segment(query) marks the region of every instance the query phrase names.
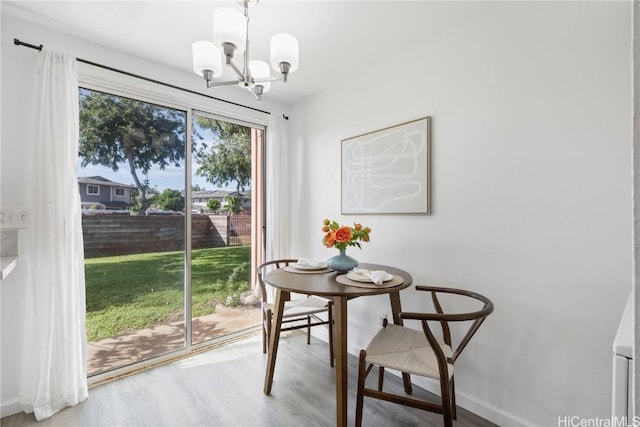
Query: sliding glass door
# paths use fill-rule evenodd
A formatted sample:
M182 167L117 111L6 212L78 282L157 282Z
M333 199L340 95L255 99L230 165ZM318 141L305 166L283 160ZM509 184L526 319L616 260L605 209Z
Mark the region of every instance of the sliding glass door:
M188 353L192 344L199 344L250 328L260 323L259 308L242 305L243 296L251 291L252 259L256 259L256 233L262 230L253 208L260 203L258 178L263 129L182 108L91 89L80 89L80 141L78 157L78 184L82 203L85 258L88 358L88 376L96 375L178 352Z
M183 314L185 258L184 167L186 132L186 112L129 98L86 89L80 89L80 139L78 161L79 188L81 197L85 256L86 310L88 349L88 376L94 375L181 349L185 347Z

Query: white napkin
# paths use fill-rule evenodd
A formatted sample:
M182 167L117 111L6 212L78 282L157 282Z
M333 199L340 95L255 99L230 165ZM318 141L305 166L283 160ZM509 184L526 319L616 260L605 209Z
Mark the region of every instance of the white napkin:
M299 258L297 261L297 265L301 267L309 267L313 268L318 267L318 268L323 266L323 262L321 261L312 261L311 259L303 258Z
M386 271L370 271L368 275L368 276L373 283L377 285L382 285L384 280L383 280L386 275L387 275Z
M386 276L387 276L387 272L383 270L376 271L372 271L365 269L354 269L351 273L355 275L362 278L368 279L372 282L377 285L382 285Z

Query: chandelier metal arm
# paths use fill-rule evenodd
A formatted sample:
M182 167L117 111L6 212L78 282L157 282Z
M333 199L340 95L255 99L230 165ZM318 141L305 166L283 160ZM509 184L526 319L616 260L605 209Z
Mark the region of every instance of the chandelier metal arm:
M230 61L229 65L237 74L238 76L241 80L242 81L246 80L247 78L246 74L237 67L235 63L231 62Z
M221 86L230 86L237 85L243 82L243 80L241 79L236 79L238 80L224 81L216 81L210 80L212 81L207 81L207 87L209 88Z
M238 80L222 81L216 81L210 80L210 84L208 84L208 88L219 86L232 85L236 85L240 83L244 83L245 81L243 77L240 74ZM249 83L259 84L260 83L269 82L284 81L283 75L278 77L262 78L254 78L247 81Z
M258 78L253 78L254 83L264 82L268 82L285 81L283 76L281 75L279 76L272 77Z

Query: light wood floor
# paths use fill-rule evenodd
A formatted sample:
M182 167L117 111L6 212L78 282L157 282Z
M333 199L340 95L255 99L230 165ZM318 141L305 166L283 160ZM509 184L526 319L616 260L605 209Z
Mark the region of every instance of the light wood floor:
M309 427L335 425L335 390L334 369L328 365L328 345L314 338L309 346L303 335L293 334L281 340L271 396L266 396L262 393L266 359L261 349L261 337L255 336L106 384L91 388L88 400L78 405L64 410L44 421L36 422L34 416L21 413L2 419L1 427L28 426L40 427L55 426L282 426ZM372 399L365 398L363 426L441 426L443 418L439 415ZM353 425L355 417L355 389L357 373L357 358L349 356L349 423ZM459 408L455 427L493 426L493 424ZM402 392L402 382L396 377L387 373L385 380L385 391ZM432 396L427 392L414 386L414 397ZM369 379L374 382L378 377L372 373Z

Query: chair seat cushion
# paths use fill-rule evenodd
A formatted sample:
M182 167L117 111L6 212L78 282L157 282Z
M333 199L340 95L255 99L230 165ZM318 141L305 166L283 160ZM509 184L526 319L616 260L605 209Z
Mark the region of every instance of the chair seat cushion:
M404 372L436 379L440 378L437 360L424 332L392 324L388 324L376 334L366 349L366 362L387 368L394 369ZM445 356L449 358L453 354L450 346L446 345L442 339L438 339ZM450 379L453 374L453 365L448 363L448 373Z
M313 296L306 298L296 299L285 302L283 318L287 318L308 315L327 311L328 300ZM269 303L263 304L263 310L271 310L273 313L273 304Z

